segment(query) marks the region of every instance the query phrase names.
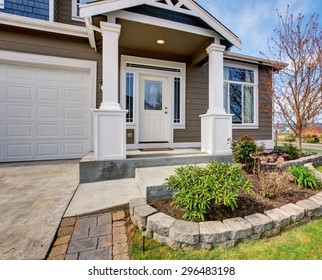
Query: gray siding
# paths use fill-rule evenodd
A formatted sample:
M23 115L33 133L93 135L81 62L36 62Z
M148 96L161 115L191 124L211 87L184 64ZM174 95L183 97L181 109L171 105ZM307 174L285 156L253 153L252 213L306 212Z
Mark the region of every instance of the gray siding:
M203 66L187 66L186 73L186 129L180 129L174 130L174 142L201 142L201 127L200 129L201 121L199 115L206 114L208 107L208 65Z
M75 25L84 26L85 26L85 23L80 21L72 20L72 0L56 0L58 6L55 20L58 22Z
M90 46L87 38L82 38L70 37L61 35L42 32L38 32L34 30L24 30L23 32L19 29L0 25L0 49L3 50L27 53L53 56L71 58L98 61L97 78L97 98L100 92L99 84L102 79L101 68L101 53L96 53Z

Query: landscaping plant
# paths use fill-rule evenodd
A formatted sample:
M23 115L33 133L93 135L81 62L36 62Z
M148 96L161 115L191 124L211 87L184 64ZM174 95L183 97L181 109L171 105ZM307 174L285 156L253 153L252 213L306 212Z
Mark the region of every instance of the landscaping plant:
M295 166L296 165L288 167L288 171L295 177L295 180L299 187L310 188L314 190L322 189L322 185L318 178L315 176L314 172L305 166L301 165Z
M238 137L237 141L232 141L231 147L233 155L234 161L243 165L244 170L249 173L252 172L255 166L255 161L254 156L258 157L262 154L264 150L264 146L263 145L259 146L257 146L256 142L253 138L248 135Z
M238 164L229 164L216 162L212 162L205 167L189 166L180 167L175 170L175 174L164 180L168 186L167 189L175 189L176 191L172 197L173 201L172 204L175 209L180 209L184 212L183 219L193 221L199 219L204 222L205 216L211 208L221 205L225 205L233 210L237 207L237 199L241 191L247 194L253 194L253 186L243 175L243 171L240 169Z

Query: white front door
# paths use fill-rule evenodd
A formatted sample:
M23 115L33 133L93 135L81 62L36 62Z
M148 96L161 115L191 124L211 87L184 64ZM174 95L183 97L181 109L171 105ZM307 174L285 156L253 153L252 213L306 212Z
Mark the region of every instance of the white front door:
M168 78L152 76L140 76L140 107L139 142L169 142L169 118L168 91Z

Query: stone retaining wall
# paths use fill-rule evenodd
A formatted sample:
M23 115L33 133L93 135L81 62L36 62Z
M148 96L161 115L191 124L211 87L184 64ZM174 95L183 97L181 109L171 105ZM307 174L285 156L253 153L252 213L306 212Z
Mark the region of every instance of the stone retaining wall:
M282 229L287 229L292 228L307 222L315 218L322 216L322 192L321 192L309 198L299 201L294 204L290 203L281 207L266 211L262 214L258 213L241 218L241 217L223 220L223 222L217 221L200 222L198 223L179 220L160 212L146 203L145 198L132 199L129 204L130 215L133 223L138 226L141 231L145 231L145 235L153 239L174 249L181 248L185 250L202 249L211 249L219 246L223 247L234 246L237 242L241 241L245 242L263 237L270 237L278 235ZM313 170L315 164L321 164L322 158L321 154L312 156L305 162L314 162L312 163L304 164ZM314 171L319 175L322 181L322 174L315 169Z
M295 165L299 165L309 163L313 163L313 165L320 164L322 164L322 153L317 153L319 154L314 154L309 156L298 158L300 159L285 161L283 164L283 169L287 169L288 166ZM276 169L276 163L268 163L261 165L268 170L272 170Z
M220 246L222 247L233 246L239 241L245 242L263 237L271 237L279 234L282 229L292 228L309 221L313 218L322 216L322 192L321 192L307 199L299 201L295 204L290 203L281 207L266 211L262 214L258 213L244 217L233 218L224 220L223 222L217 221L200 222L198 223L180 220L176 219L158 211L146 203L145 199L141 198L130 200L130 213L132 221L141 231L145 231L146 236L152 238L161 243L169 246L174 249L181 248L185 250L202 249L210 249Z

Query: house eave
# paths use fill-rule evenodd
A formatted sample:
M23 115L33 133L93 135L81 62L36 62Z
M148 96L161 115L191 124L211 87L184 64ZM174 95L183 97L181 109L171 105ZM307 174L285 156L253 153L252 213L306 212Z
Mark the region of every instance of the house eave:
M88 34L86 28L84 27L61 23L42 20L30 18L22 16L15 15L3 13L0 13L0 24L9 26L22 28L26 28L39 31L55 33L73 36L77 37L88 38Z
M225 52L224 53L224 59L234 60L236 61L250 63L260 65L269 66L267 67L272 67L277 70L285 68L288 64L276 61L263 58L236 53L235 53L227 51Z
M85 4L80 6L80 16L83 18L89 18L93 16L101 14L105 14L117 11L127 8L144 4L149 5L155 6L160 8L160 3L155 3L155 1L147 0L135 0L137 1L129 0L107 0ZM187 7L191 9L190 13L193 13L193 15L201 19L210 26L213 30L219 34L233 45L240 49L242 48L242 44L240 39L233 33L215 18L198 4L193 1L185 1L184 3ZM178 12L179 10L174 7L174 10ZM170 8L165 6L161 8ZM180 11L184 13L186 12Z

